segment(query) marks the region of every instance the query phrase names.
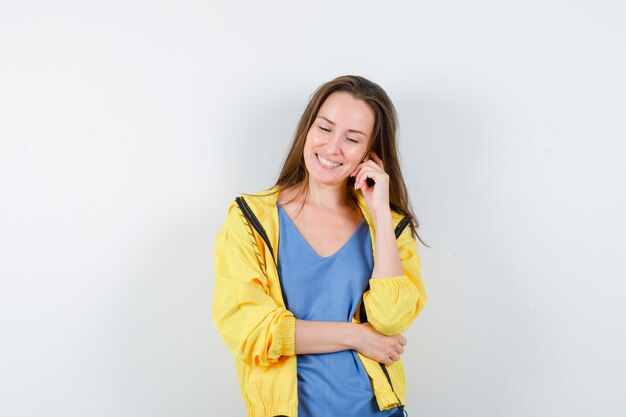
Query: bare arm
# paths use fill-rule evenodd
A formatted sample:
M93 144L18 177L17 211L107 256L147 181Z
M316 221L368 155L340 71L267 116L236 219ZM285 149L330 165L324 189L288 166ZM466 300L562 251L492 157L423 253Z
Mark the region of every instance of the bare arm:
M393 222L390 210L388 209L379 214L374 214L374 224L376 232L375 241L375 249L376 257L372 274L372 278L377 278L396 277L404 274L404 272L400 258L397 241L395 235Z
M386 335L392 335L404 332L413 321L426 302L426 297L421 280L419 258L416 251L416 242L409 230L404 230L396 242L389 200L389 176L384 170L384 163L373 150L369 155L370 159L366 158L352 174L355 178L355 189L361 189L366 204L372 215L376 234L374 243L375 253L374 267L370 281L370 290L365 293L363 298L369 321L376 330ZM367 181L370 177L375 181L371 187Z
M362 354L386 365L390 365L395 361L399 360L407 341L405 337L401 335L386 336L373 329L368 323L362 324L343 322L331 322L300 320L296 318L295 343L295 354L315 354L336 352L346 350L355 350Z
M347 322L335 322L313 321L296 319L295 342L295 354L313 354L334 352L351 349L354 349L354 341L356 334L355 324Z
M389 175L385 172L383 162L375 152L371 151L361 164L350 174L355 177L355 189L361 189L367 206L373 217L375 234L375 259L372 278L398 277L404 274L396 239L389 201ZM374 180L374 185L370 186L367 182L368 178Z

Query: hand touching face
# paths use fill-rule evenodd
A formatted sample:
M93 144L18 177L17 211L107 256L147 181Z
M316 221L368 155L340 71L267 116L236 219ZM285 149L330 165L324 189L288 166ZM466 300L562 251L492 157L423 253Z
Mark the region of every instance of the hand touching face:
M389 210L389 177L384 168L383 160L372 150L369 155L357 167L351 174L355 179L355 189L361 189L366 203L370 211L375 214L381 210ZM368 185L368 179L372 180L372 185Z
M311 180L330 185L345 185L347 179L359 165L368 147L374 124L374 114L366 103L344 92L335 92L328 97L320 108L312 125L308 132L303 153L305 164Z

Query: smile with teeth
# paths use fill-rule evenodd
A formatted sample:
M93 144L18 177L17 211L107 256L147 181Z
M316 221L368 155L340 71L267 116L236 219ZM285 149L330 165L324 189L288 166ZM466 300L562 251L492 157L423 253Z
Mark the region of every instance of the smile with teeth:
M339 166L343 164L337 163L336 163L326 160L320 156L318 154L317 157L322 166L326 167L327 168L334 168Z

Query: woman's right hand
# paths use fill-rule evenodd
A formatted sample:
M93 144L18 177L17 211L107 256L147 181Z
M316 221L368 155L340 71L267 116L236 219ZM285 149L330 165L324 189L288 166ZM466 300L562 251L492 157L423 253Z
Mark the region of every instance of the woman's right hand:
M387 365L391 365L396 361L400 359L400 355L404 353L404 347L407 343L407 339L402 334L387 336L377 331L369 323L357 324L357 330L354 345L356 351L380 363Z

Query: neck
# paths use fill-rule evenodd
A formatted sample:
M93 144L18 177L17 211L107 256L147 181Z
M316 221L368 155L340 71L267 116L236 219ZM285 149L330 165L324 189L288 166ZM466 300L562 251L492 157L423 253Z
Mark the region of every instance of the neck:
M346 184L334 185L327 185L314 182L309 179L309 190L307 199L307 203L326 209L332 209L351 205L352 201L349 189Z

